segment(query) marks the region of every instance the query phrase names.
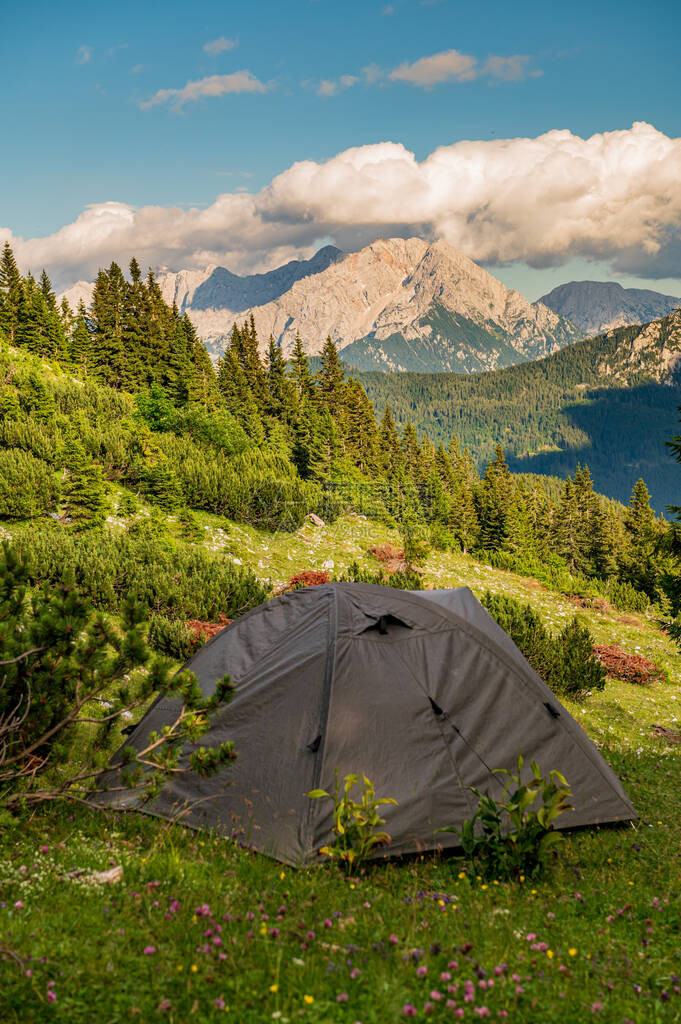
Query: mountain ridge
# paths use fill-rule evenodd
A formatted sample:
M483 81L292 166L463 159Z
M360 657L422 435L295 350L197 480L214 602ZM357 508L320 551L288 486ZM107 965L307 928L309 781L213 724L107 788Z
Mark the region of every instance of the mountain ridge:
M665 316L681 306L681 297L668 295L648 289L625 288L617 282L585 281L573 281L558 286L538 300L560 315L568 319L588 335L596 335L615 327L646 323Z

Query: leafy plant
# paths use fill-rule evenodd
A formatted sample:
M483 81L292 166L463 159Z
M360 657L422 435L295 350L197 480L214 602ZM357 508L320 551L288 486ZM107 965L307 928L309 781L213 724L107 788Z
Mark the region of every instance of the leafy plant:
M437 832L453 832L460 836L463 852L476 874L487 879L503 879L536 878L543 872L556 848L563 840L563 836L554 830L553 823L561 814L574 808L570 803L571 793L567 781L560 772L553 769L545 779L537 763L531 762L532 780L528 783L522 783L523 758L519 754L516 773L503 769L496 769L494 774L507 775L507 780L500 799L496 800L488 793L483 794L472 786L471 790L479 799L478 807L472 818L464 822L460 830L453 826L440 829ZM538 797L542 802L537 810L532 807Z
M374 787L366 775L362 775L362 792L360 801L352 798L351 793L354 786L360 784L360 776L356 774L345 775L341 788L336 768L334 795L322 789L314 789L307 794L310 799L332 799L334 804L333 829L336 839L333 845L321 847L320 853L340 862L349 870L362 864L376 846L390 843L391 837L386 831L377 831L386 821L379 816L378 808L383 805L398 804L393 798L376 797Z

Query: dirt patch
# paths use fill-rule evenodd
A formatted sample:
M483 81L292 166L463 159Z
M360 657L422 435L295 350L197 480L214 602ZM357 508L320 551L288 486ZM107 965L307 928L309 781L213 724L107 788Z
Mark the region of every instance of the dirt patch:
M640 685L649 685L663 677L663 672L655 663L639 655L629 655L616 644L610 645L598 645L594 646L594 652L599 661L604 665L609 676L622 681Z
M667 742L673 744L681 744L681 734L674 732L663 726L657 725L653 725L651 729L651 734L664 740Z
M371 546L368 550L369 554L382 564L386 572L390 573L394 573L399 571L404 572L408 569L404 551L389 543L388 544Z
M546 592L548 591L548 588L538 580L534 578L529 577L523 579L523 585L527 588L533 590L540 590Z

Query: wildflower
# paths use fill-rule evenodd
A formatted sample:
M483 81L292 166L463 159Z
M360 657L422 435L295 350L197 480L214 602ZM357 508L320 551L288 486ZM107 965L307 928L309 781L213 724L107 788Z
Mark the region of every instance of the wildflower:
M568 954L571 958L572 957L576 956L578 951L576 948L573 947L568 950Z
M145 947L143 951L144 955L154 955L156 952L156 948L150 945Z
M314 997L311 995L305 994L303 997L303 1001L308 1005L312 1005L314 1002Z
M15 909L21 911L24 907L24 905L22 901L19 900L15 902L14 907Z
M435 1009L435 1004L429 1001L424 1004L424 1013L429 1014L433 1013Z
M417 977L425 977L429 971L425 965L420 965L422 966L417 967L416 972Z
M271 993L277 993L279 988L278 984L274 983L270 985L269 990Z
M440 992L436 990L432 990L430 993L430 999L434 1001L435 1002L440 1001L442 997Z
M53 990L49 989L46 994L46 999L49 1004L56 1002L57 998L56 994Z
M403 1006L402 1011L402 1015L405 1017L415 1017L417 1014L417 1010L413 1004L408 1003Z
M549 959L553 959L554 955L553 951L550 949L549 948L546 952L546 954Z
M600 1001L596 1001L592 1003L590 1008L592 1013L596 1013L603 1010L603 1005Z
M193 973L197 973L198 971L198 967L196 964L192 964L190 968L191 972Z
M446 982L450 981L452 976L451 973L447 972L442 972L440 975L440 979L442 982Z
M351 970L350 975L350 979L354 980L361 976L361 969L360 969L356 967Z
M348 1001L348 994L344 992L340 993L336 996L336 1001L339 1003L343 1003Z
M165 1012L170 1010L172 1006L171 1000L165 996L158 1005L157 1009L162 1012Z
M480 1017L488 1017L490 1014L490 1009L486 1006L482 1006L474 1008L474 1013Z
M400 942L398 936L393 933L389 937L388 941L390 945L396 945Z
M214 1000L214 1006L219 1010L224 1010L226 1005L224 999L220 996Z
M488 885L487 884L483 884L481 887L482 890L486 890L488 889Z

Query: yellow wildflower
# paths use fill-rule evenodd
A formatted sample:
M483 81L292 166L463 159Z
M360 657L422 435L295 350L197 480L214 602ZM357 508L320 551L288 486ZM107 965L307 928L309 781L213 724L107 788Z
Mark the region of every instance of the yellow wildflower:
M572 957L576 956L578 951L576 948L573 947L568 950L568 954L571 958Z
M194 973L198 972L198 967L196 964L192 964L190 969L192 973Z
M303 1001L308 1005L310 1005L314 1003L314 996L305 994L303 997Z
M279 988L278 984L274 983L274 984L270 985L269 990L272 993L277 993Z

